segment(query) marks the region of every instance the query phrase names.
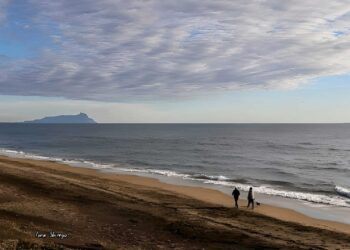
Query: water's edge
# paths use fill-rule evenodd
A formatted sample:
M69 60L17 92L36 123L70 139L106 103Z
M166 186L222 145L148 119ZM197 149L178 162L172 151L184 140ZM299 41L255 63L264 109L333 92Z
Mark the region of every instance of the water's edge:
M75 160L58 158L32 154L8 149L0 149L0 155L16 158L50 161L66 164L73 167L79 167L92 169L106 173L127 174L135 175L154 178L166 183L181 185L203 187L218 190L230 195L231 191L234 186L239 188L242 192L243 197L250 186L244 184L236 183L228 179L224 176L219 176L197 175L193 176L177 173L173 171L154 169L131 168L116 164L100 164L95 162L83 160ZM291 209L313 218L333 221L350 224L350 219L348 215L350 206L349 200L346 198L350 191L338 186L339 192L343 192L345 196L333 197L317 194L310 194L298 192L292 192L263 187L254 187L257 198L261 203Z

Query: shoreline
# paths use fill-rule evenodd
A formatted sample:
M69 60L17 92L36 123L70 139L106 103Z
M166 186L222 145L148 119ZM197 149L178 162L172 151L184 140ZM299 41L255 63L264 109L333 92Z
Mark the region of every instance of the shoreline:
M148 177L135 175L117 174L115 176L106 178L116 179L137 185L141 184L146 186L153 187L168 191L174 192L178 194L187 196L198 200L225 207L235 209L233 206L234 202L233 197L217 189L198 186L189 186L178 184L166 183L154 177ZM309 216L292 209L268 204L264 203L259 206L255 206L254 210L248 209L246 206L248 200L240 198L239 201L239 209L252 211L264 215L277 219L285 221L299 223L308 226L318 227L350 234L350 224L335 221L316 218Z
M154 177L119 173L107 172L100 171L96 169L81 167L74 167L63 163L52 161L39 160L16 158L5 156L0 156L0 160L3 158L16 159L33 162L39 161L45 163L54 164L55 166L70 172L87 174L92 176L96 176L112 180L122 181L131 184L155 188L173 192L177 194L187 196L202 201L217 205L223 206L228 208L233 207L233 198L230 196L218 190L211 188L196 186L189 186L178 184L166 183ZM311 226L329 229L350 234L350 224L347 224L334 221L320 219L311 217L292 209L265 204L260 205L262 206L255 206L254 212L285 221L300 223L307 226ZM241 205L248 202L240 197L239 202L240 209L244 209L247 210L245 205ZM52 168L49 164L48 167Z
M202 187L210 189L218 190L231 196L232 188L237 185L244 196L249 186L248 184L232 183L221 181L214 181L210 178L227 178L224 176L208 176L209 179L193 177L189 174L178 173L172 170L152 169L147 168L143 169L125 167L122 163L109 163L107 162L101 163L90 160L78 159L68 159L59 157L39 155L38 154L2 148L0 151L0 155L6 156L12 158L26 159L55 162L74 167L92 169L101 172L112 174L137 176L153 178L160 180L161 182L183 186ZM260 203L282 208L290 209L311 218L322 220L337 222L350 225L350 218L348 218L350 203L348 199L341 196L334 197L321 194L316 194L304 192L298 192L265 186L255 186L255 192Z
M229 194L234 185L244 192L247 192L250 186L248 183L231 182L229 177L222 175L208 175L199 173L195 174L182 173L175 170L151 168L150 167L142 168L118 162L98 162L91 160L69 158L50 156L4 148L0 148L0 155L7 156L13 158L53 161L75 167L93 169L104 172L111 173L115 173L123 175L131 175L144 176L158 179L163 182L184 185L205 187L222 191ZM278 186L253 185L259 197L266 198L263 202L272 205L276 205L276 202L270 202L275 199L280 203L288 206L282 206L302 213L311 217L315 214L315 218L334 221L343 222L344 208L350 208L350 203L346 188L340 186L334 185L334 195L319 193L315 193L306 190L302 191L291 190ZM312 213L311 207L326 211L324 213ZM327 208L333 208L331 217L330 214ZM340 214L332 213L339 209ZM350 218L345 223L350 225ZM298 204L296 207L291 203Z
M107 179L124 181L136 185L140 185L170 191L182 195L213 204L223 206L229 208L233 208L233 204L234 202L232 197L218 190L211 188L196 186L189 186L178 184L166 183L154 177L149 177L137 175L133 175L105 172L100 171L93 169L86 169L93 175L97 174L102 176ZM350 224L341 223L339 222L314 218L303 214L292 209L275 206L267 204L263 204L259 206L255 206L254 212L274 218L285 221L299 223L308 226L318 227L350 234ZM239 209L248 210L252 210L246 208L247 200L240 198L239 201ZM66 165L70 168L72 166Z
M350 225L310 218L292 210L263 204L253 211L244 208L232 209L233 201L231 197L217 190L200 187L192 187L163 183L153 178L105 173L91 169L74 167L55 162L23 159L0 156L0 221L4 227L0 231L0 248L9 242L20 239L31 244L58 244L66 246L82 246L95 245L95 249L117 249L134 248L147 249L152 248L159 249L174 246L178 249L251 249L258 246L273 247L287 249L308 249L307 247L318 247L322 249L350 248ZM66 239L39 239L34 236L39 232L47 232L53 230L68 235ZM246 204L241 200L241 204Z
M295 199L259 193L255 193L256 197L256 201L265 206L270 206L272 207L290 210L308 218L324 221L340 223L350 226L350 219L348 218L349 208L347 207L341 207L324 205L317 203ZM215 190L225 194L230 199L232 199L231 193L232 189L228 187L218 185L208 184L200 182L196 182L176 177L167 177L155 175L133 174L137 176L155 179L167 184L170 184L182 186L197 187L211 190ZM247 199L246 201L247 192L241 190L240 203L244 208L247 204ZM121 175L125 175L125 172L120 172L116 171L110 173L116 173ZM109 173L109 171L103 171L101 172ZM275 216L273 213L271 216Z

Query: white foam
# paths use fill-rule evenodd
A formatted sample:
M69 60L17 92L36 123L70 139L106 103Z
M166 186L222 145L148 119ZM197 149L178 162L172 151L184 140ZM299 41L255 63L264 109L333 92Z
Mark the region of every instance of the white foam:
M210 179L214 180L223 181L229 180L229 178L225 176L221 175L217 176L208 175L207 177Z
M346 207L350 207L348 200L342 197L334 195L335 196L329 196L321 194L315 194L309 193L280 190L272 187L263 186L254 187L254 192L264 194L278 196L286 198L296 199L314 203L317 204L330 205ZM203 183L208 184L218 185L230 187L236 187L243 191L248 191L251 186L252 185L248 185L226 181L230 179L225 176L194 175L182 174L177 173L173 171L166 170L148 169L126 168L116 168L120 171L127 172L134 172L150 174L155 174L173 177L181 177L181 178L195 181L199 181ZM198 178L198 176L203 176L203 179Z
M150 169L131 168L126 168L118 167L113 169L117 170L115 171L130 172L140 173L149 174L156 174L165 176L170 177L176 177L187 178L191 175L182 174L176 173L178 172L168 170Z
M340 186L335 186L335 191L339 194L346 197L350 198L350 189L345 188Z
M296 199L315 203L329 205L339 206L346 207L350 207L348 199L339 196L333 195L335 196L329 196L321 194L316 194L300 192L281 190L275 188L264 186L253 187L254 192L264 194L278 196L286 198ZM224 181L207 180L203 180L204 183L209 184L219 185L231 187L236 187L243 191L248 191L251 186L242 184ZM197 178L193 180L198 180Z
M167 170L140 168L128 168L118 167L114 164L102 164L84 160L70 160L59 158L43 156L27 153L20 151L4 149L0 149L0 155L4 155L12 157L51 161L60 162L77 167L83 167L112 172L116 171L146 174L153 174L171 177L176 177L194 181L199 181L206 184L218 185L230 187L236 187L243 191L249 191L250 185L241 184L229 181L228 177L222 175L216 176L200 174L195 175L181 174L171 170ZM350 198L350 190L343 187L337 186L334 188L339 195L329 196L321 194L315 194L309 193L288 191L276 189L275 187L259 186L254 188L254 192L264 194L284 197L288 198L301 200L318 204L330 205L346 207L350 207L350 203L348 198ZM199 177L203 175L203 179Z
M5 149L0 149L0 154L3 155L20 158L32 159L43 160L56 161L60 161L63 160L59 158L55 158L44 156L38 155L22 152L24 151L20 151Z
M48 161L60 162L65 164L77 167L82 167L94 169L107 169L111 168L115 165L113 164L104 164L83 160L73 160L54 157L51 157L39 155L28 153L26 153L22 151L11 150L5 149L0 149L0 155L3 155L11 157L15 157L20 158L37 160Z

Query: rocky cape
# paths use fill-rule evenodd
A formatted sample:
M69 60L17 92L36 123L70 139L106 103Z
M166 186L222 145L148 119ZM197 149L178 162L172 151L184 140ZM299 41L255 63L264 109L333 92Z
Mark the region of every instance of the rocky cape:
M79 113L81 114L73 115L64 115L47 117L30 121L24 121L24 123L28 123L45 124L89 124L98 123L95 121L86 114L84 113Z

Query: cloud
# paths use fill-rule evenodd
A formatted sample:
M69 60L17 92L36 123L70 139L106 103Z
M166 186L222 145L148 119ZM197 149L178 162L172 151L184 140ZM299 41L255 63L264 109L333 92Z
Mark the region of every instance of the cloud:
M8 0L0 0L0 26L1 24L4 20L6 17L6 13L5 9L8 3Z
M350 73L350 38L349 34L350 6L345 0L328 1L318 0L313 1L241 0L234 1L190 0L167 1L159 0L138 1L106 0L95 1L89 0L80 1L62 0L58 1L40 0L28 0L27 4L31 6L34 16L30 27L40 28L51 40L52 44L43 48L40 54L30 59L13 60L0 69L0 94L12 95L58 96L73 99L86 99L104 101L151 100L155 98L180 98L189 96L247 88L291 88L318 77Z

